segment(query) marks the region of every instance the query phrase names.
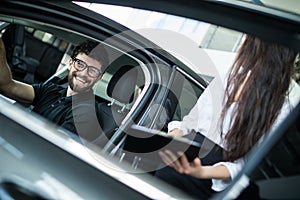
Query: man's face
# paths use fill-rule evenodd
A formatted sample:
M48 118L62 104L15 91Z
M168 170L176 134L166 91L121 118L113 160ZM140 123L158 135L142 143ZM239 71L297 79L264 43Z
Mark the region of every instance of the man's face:
M101 79L102 75L101 73L99 76L94 77L90 75L91 73L92 72L88 73L89 67L87 67L83 70L79 70L74 67L74 63L75 64L73 59L70 59L69 64L69 69L68 80L70 89L73 91L73 94L85 92L93 88L94 84L99 80ZM100 62L90 57L83 53L79 53L76 57L77 61L80 63L91 67L95 68L89 71L96 70L98 70L97 69L101 71L101 66Z

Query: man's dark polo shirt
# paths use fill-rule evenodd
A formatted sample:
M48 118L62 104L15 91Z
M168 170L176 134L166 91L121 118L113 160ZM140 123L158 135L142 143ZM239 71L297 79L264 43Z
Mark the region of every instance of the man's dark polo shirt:
M98 109L96 109L95 97L92 90L81 94L77 94L72 96L66 97L67 88L65 88L53 83L49 82L45 83L36 84L32 85L35 93L35 97L33 103L33 111L41 115L50 120L56 124L70 131L75 133L84 138L89 140L93 140L98 137L101 133L101 129L96 116L99 116Z

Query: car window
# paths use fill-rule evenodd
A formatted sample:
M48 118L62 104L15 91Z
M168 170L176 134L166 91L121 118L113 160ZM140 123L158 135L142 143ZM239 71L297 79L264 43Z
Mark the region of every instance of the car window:
M168 14L134 8L94 3L75 2L79 5L104 15L134 30L137 30L147 28L162 30L170 30L183 35L193 41L209 55L220 73L224 73L224 68L228 69L231 65L237 50L243 39L244 34L241 32L215 25L200 21ZM240 0L245 2L262 6L272 7L298 14L299 12L299 4L297 0L279 1L275 3L273 1L265 0L260 1L244 0ZM296 72L295 79L299 84L300 80L300 64L299 59L296 65ZM203 74L201 71L197 72L204 77L212 75L210 74ZM197 71L193 66L189 66L194 70Z
M14 79L23 82L31 84L44 82L44 81L56 83L66 88L68 83L67 77L68 73L68 65L72 49L80 42L90 39L86 37L70 33L66 31L33 23L30 25L26 24L25 26L21 24L27 22L19 20L19 24L11 24L2 22L3 30L1 30L2 38L7 49L7 53L9 64L11 68ZM117 113L122 110L123 114L122 118L125 118L124 114L129 112L141 92L141 88L139 86L145 85L145 72L142 68L143 63L137 59L128 55L124 52L107 45L106 49L111 60L101 80L98 81L93 87L97 102L104 105L109 105L113 102ZM138 71L138 78L135 84L131 102L125 104L107 92L109 83L114 75L122 66L126 66L134 68ZM22 56L33 62L34 66L27 66L28 63L24 64L13 65L17 57L14 55L16 46L22 48ZM20 41L20 43L16 43L16 41Z
M15 26L24 28L22 35L14 37L22 38L22 47L25 55L37 63L32 74L33 78L30 82L24 79L28 70L27 68L19 69L20 67L11 66L13 71L17 68L15 73L13 73L14 79L24 82L33 83L37 83L51 79L52 82L58 82L61 84L66 84L66 75L68 62L70 58L70 53L76 44L71 41L73 39L65 35L59 36L34 27L19 25L14 25ZM107 85L113 75L119 67L126 64L134 66L139 66L138 62L128 56L122 56L120 59L111 64L112 66L108 67L103 77L94 87L96 95L104 100L111 101L112 99L107 95L106 91ZM16 38L9 38L5 41L7 37L5 36L4 37L5 46L12 50L16 44L14 42ZM139 70L140 75L139 76L140 85L144 84L143 72ZM1 36L8 32L9 25L1 30ZM9 60L12 59L12 51L8 52ZM9 36L15 34L15 30L11 31ZM82 37L81 40L87 40L87 38ZM5 25L5 22L1 22L2 25ZM113 55L117 53L109 52Z
M140 33L157 44L161 46L168 51L169 46L165 45L164 40L157 40L150 34L148 34L147 29L153 29L163 31L165 30L174 32L186 37L197 45L200 51L202 51L210 61L204 60L196 64L189 58L174 53L171 48L170 52L174 55L181 61L202 77L208 84L215 78L223 80L228 70L231 66L236 55L238 49L244 38L244 33L223 27L196 20L154 11L144 10L135 8L94 3L75 2L76 4L106 16ZM184 80L182 84L177 85L182 89L179 95L177 95L178 101L174 114L170 119L180 120L189 112L203 91L203 85L191 80L184 72L183 74ZM295 80L299 82L299 75L295 75ZM296 64L296 72L299 73L299 68ZM147 31L140 31L144 29Z
M181 93L178 99L178 104L176 108L175 113L172 119L172 120L176 120L181 121L183 117L187 115L192 108L196 103L198 99L204 90L205 89L198 86L200 85L196 85L195 82L191 81L188 77L184 77L183 85Z

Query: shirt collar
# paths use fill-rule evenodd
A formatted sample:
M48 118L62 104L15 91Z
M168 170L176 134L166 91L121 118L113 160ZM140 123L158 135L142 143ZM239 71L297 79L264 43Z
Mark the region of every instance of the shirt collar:
M80 93L70 96L66 97L67 92L67 88L63 88L63 89L59 91L60 95L61 98L65 98L67 100L72 100L72 99L76 101L83 101L90 100L94 99L94 95L93 90L91 90L84 92Z

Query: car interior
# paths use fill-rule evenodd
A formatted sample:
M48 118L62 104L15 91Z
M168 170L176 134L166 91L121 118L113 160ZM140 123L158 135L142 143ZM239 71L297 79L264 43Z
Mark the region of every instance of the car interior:
M63 86L67 86L67 62L70 57L70 54L75 45L86 39L84 37L58 30L32 23L33 24L11 23L3 22L1 25L1 36L5 45L7 53L7 59L13 75L13 79L30 84L40 83L46 81L57 83ZM96 95L96 99L99 104L98 108L104 110L102 118L104 119L109 116L114 118L114 120L104 120L100 122L104 131L110 138L125 117L129 112L134 103L145 88L145 76L140 63L131 57L111 48L107 48L111 57L115 58L113 62L108 66L105 73L100 81L95 85L94 90ZM153 118L156 113L156 109L149 110L149 118L144 120L141 125L166 131L166 123L171 120L170 116L174 116L175 119L188 112L189 108L182 112L182 105L177 104L180 96L184 96L184 91L189 90L189 84L185 87L178 87L179 84L188 84L180 73L176 73L173 86L162 86L153 84L152 87L162 87L166 92L168 101L164 106L166 111L162 117L158 118L158 122L152 122ZM198 97L203 91L196 91ZM197 86L191 90L197 90ZM183 105L189 105L189 101ZM166 73L171 73L168 69ZM94 144L98 144L97 140Z
M9 24L6 29L2 36L2 38L7 50L7 54L8 62L11 67L12 74L14 79L31 84L45 81L51 77L56 71L57 67L60 63L64 54L65 54L68 48L68 43L52 35L52 37L47 40L47 43L40 40L34 35L43 34L36 30L24 27L26 26L15 24Z
M155 161L139 157L140 163L136 163L136 156L132 156L130 152L138 152L138 149L131 147L136 142L135 138L122 129L118 130L122 123L123 119L127 117L136 100L141 96L143 89L147 88L144 72L140 63L126 54L122 54L112 48L108 48L108 52L110 56L116 58L108 66L102 78L94 87L97 104L97 109L101 110L99 118L99 123L104 134L92 141L93 145L103 148L103 152L108 152L111 156L116 157L121 161L127 162L134 166L134 170L139 169L155 168L159 164L160 160ZM35 24L27 25L6 22L1 25L1 36L5 45L7 53L7 58L14 79L25 83L34 84L49 81L59 84L65 87L67 86L67 64L71 52L75 45L84 40L84 37L75 36L71 37L69 33L61 32L56 35L57 30L53 30L46 27L42 28ZM156 102L151 102L154 106L146 111L148 113L146 118L140 120L139 125L162 131L167 131L167 124L171 119L181 119L189 110L203 90L199 90L199 87L191 85L191 82L186 80L182 74L173 69L164 69L162 73L174 73L174 80L172 85L164 86L157 84L152 84L152 88L159 88L164 91L166 97L162 96L158 97ZM162 107L158 105L161 98L168 99ZM80 139L65 130L70 137L80 142ZM193 100L186 98L181 98L185 95L194 96ZM179 104L178 99L187 99L189 101ZM196 94L190 95L191 92Z
M71 37L65 33L64 37L59 37L49 32L36 28L20 24L6 23L1 24L1 36L5 45L7 53L7 59L14 79L23 82L31 84L35 84L47 81L53 82L65 87L67 86L67 64L72 48L80 42L86 39L83 37ZM108 66L102 78L94 87L94 91L98 107L101 110L99 118L103 119L99 122L106 136L110 138L114 132L120 125L122 121L129 112L138 96L138 92L143 88L137 85L144 86L144 81L143 72L137 61L124 54L120 55L120 53L108 47L108 53L117 58ZM100 145L98 140L95 144Z

